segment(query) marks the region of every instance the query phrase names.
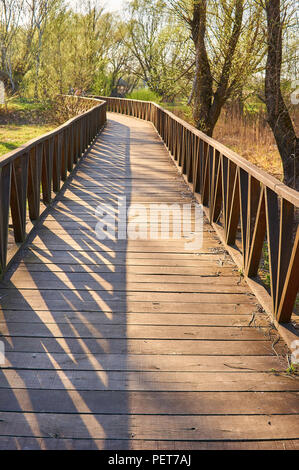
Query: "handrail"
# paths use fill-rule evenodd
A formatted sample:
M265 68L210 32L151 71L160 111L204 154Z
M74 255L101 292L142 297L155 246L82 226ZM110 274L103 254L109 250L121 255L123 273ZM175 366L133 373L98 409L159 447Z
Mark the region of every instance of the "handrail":
M93 106L81 114L72 118L57 128L30 141L16 149L0 157L0 273L3 274L7 266L8 232L9 221L11 217L15 243L23 243L26 239L27 200L30 220L34 223L39 219L41 208L41 198L46 205L52 201L52 192L56 193L60 190L61 182L66 180L69 174L106 122L106 102L95 98L69 97L78 100L89 100Z
M107 111L125 114L152 122L173 158L192 187L195 194L199 195L208 215L210 223L221 226L224 242L229 246L235 246L239 228L241 237L241 245L237 248L242 254L242 263L244 274L251 279L256 278L263 252L264 242L267 238L268 246L272 313L278 322L285 323L290 321L299 286L299 233L298 222L299 192L288 187L217 141L201 132L169 111L152 102L108 97L95 97L107 101Z

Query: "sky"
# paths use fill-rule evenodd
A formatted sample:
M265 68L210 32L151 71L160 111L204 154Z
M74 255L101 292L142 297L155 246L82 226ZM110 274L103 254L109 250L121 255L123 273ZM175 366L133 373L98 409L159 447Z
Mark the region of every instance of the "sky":
M106 9L110 11L120 10L122 7L124 3L124 0L104 0L104 4Z
M106 11L120 11L125 2L125 0L100 0L99 4L104 6ZM80 1L78 0L68 0L68 2L67 2L71 7L75 8L76 5L80 4Z

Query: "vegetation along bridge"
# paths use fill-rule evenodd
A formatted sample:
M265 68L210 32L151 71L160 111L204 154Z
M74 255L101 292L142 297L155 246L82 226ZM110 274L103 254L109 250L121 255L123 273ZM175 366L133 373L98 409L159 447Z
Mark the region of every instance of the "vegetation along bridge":
M299 233L297 226L298 194L164 109L153 103L114 98L84 98L91 108L55 130L0 158L0 263L2 272L0 323L3 358L0 377L0 448L45 449L299 449L298 382L296 369L296 316L293 311L298 289ZM119 201L145 208L157 203L185 205L199 201L204 207L203 242L200 247L187 247L185 238L128 239L124 236L97 237L95 231L101 215L96 209L104 204L113 221ZM261 260L266 271L263 278L269 283L264 287L259 277ZM156 221L157 230L165 218ZM140 225L147 223L139 216Z

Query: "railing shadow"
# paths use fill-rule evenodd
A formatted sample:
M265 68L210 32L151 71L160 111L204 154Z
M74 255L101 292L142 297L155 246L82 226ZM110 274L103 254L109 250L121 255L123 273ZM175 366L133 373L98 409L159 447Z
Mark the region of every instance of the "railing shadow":
M2 413L10 412L0 424L0 435L31 437L31 446L45 449L52 448L56 439L64 440L67 449L69 439L85 438L94 441L94 448L105 448L105 441L112 437L114 428L121 426L123 435L127 435L129 440L128 410L125 375L121 384L117 382L115 371L127 371L126 311L126 240L118 240L117 236L100 240L96 238L95 228L99 218L94 214L97 206L103 204L109 205L108 211L116 213L118 198L125 197L129 206L131 197L130 162L130 128L111 119L105 131L82 160L32 242L24 251L22 261L9 271L1 284L0 296L1 300L0 321L6 355L6 362L0 373L0 409ZM119 424L107 417L107 413L123 415ZM18 437L14 437L15 445L18 448Z

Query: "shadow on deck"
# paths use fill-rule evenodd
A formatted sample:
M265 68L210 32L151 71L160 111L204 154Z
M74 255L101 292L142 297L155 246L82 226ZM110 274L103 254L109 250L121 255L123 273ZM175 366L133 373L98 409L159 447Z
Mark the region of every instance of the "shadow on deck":
M21 251L20 262L14 264L1 283L0 327L5 348L5 363L0 372L0 449L185 449L298 448L298 381L286 375L286 348L281 339L277 342L265 316L259 312L256 300L240 277L232 260L220 246L217 237L205 220L203 248L189 251L184 250L185 240L131 240L112 238L96 239L95 228L99 218L95 211L98 206L106 205L107 213L117 214L118 200L126 198L127 206L137 203L147 206L154 203L192 203L193 196L177 172L161 142L149 123L123 116L110 115L107 127L77 167L42 224L36 230L36 237Z

